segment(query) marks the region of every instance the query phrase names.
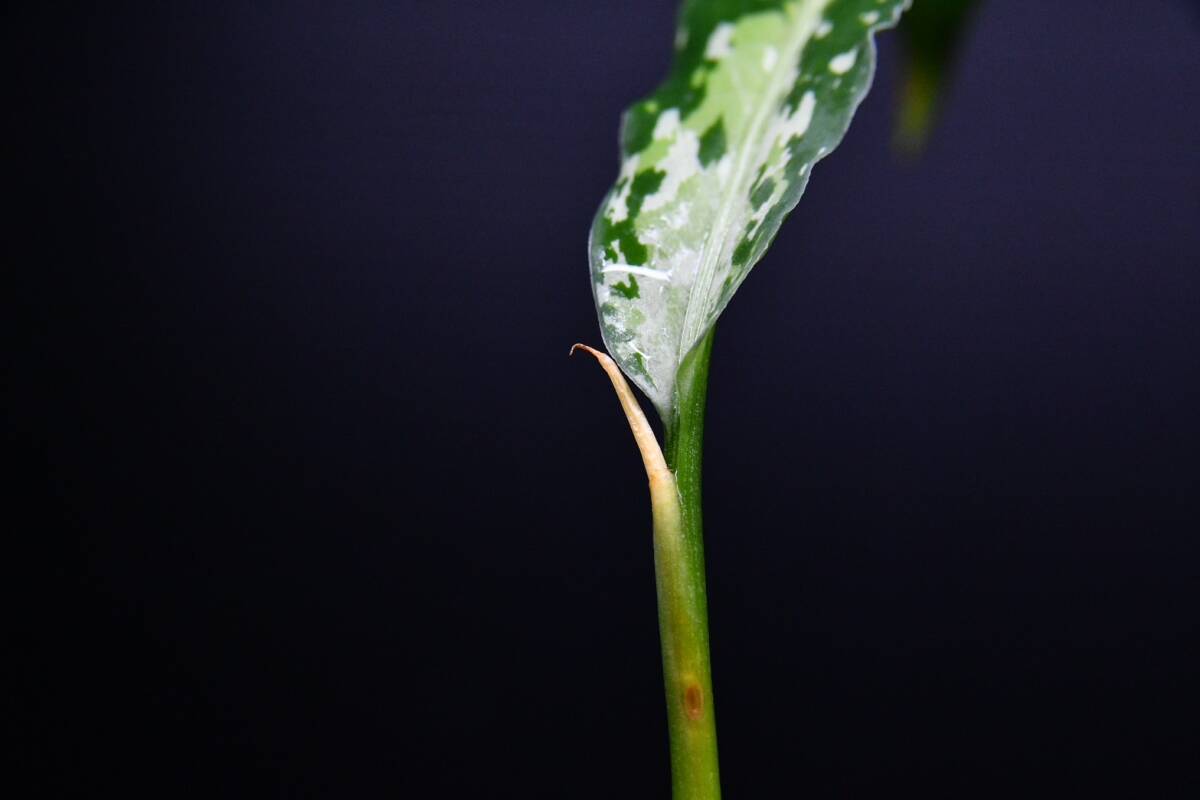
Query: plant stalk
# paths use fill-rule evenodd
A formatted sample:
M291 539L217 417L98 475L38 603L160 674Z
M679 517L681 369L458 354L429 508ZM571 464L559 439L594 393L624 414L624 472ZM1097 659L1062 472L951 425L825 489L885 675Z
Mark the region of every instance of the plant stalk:
M679 510L677 525L668 517L661 520L655 504L654 551L670 745L673 800L715 800L720 797L718 761L710 658L701 501L701 466L708 371L713 337L712 329L681 365L677 380L677 403L672 419L664 420L666 460L675 480Z
M624 376L609 356L585 345L574 345L596 357L612 382L641 453L648 476L653 518L653 544L669 735L673 800L718 800L720 792L710 660L700 498L700 472L706 388L712 337L711 331L684 361L677 378L677 403L670 419L664 419L666 451L665 455Z

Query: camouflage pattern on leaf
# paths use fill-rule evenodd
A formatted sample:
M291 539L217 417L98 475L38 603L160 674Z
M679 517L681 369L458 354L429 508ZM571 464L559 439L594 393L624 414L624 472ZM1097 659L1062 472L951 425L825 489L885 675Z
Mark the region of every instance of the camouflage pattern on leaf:
M706 334L755 263L762 257L787 213L797 205L813 165L837 146L871 83L875 64L874 32L895 25L910 0L685 0L676 37L676 58L669 77L655 93L628 109L622 122L620 175L595 216L589 247L594 292L606 346L625 372L667 418L674 407L676 372L684 357Z

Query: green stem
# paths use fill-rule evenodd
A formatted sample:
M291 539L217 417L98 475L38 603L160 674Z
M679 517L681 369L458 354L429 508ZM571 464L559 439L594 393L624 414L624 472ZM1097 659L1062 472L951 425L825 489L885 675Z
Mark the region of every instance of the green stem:
M571 354L581 349L593 355L610 378L642 456L648 478L653 516L653 541L670 744L673 796L675 800L719 800L720 793L710 661L700 499L700 472L706 388L713 333L709 332L682 364L677 376L677 407L665 421L665 455L623 373L608 355L580 343L572 347Z
M665 458L676 482L678 506L670 498L654 500L654 551L669 730L673 795L674 800L714 800L720 796L719 776L710 659L701 508L701 462L707 381L713 334L711 330L682 364L677 381L677 407L672 419L665 420Z

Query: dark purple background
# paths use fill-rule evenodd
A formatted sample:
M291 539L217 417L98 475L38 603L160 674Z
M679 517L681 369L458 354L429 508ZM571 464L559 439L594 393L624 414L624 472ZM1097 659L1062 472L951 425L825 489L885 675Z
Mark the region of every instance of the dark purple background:
M20 204L10 295L28 322L10 314L6 435L22 464L7 536L55 546L47 566L12 563L36 583L16 606L18 761L46 787L212 797L667 797L667 759L644 476L615 400L595 364L565 358L572 341L599 341L584 257L589 219L615 173L618 112L666 71L673 3L597 2L98 3L91 14L19 14L5 23L18 145L7 173ZM992 0L980 15L926 159L906 167L888 149L898 57L896 37L884 36L879 80L840 151L820 166L799 209L722 320L713 362L706 478L710 593L724 781L728 797L936 795L1162 788L1175 797L1197 784L1200 575L1200 16L1189 2ZM33 524L11 522L44 493Z

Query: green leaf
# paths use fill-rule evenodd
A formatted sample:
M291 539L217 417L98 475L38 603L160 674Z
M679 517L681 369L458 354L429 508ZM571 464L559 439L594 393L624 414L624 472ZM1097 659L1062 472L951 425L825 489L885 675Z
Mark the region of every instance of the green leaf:
M676 37L676 57L668 78L655 93L630 107L622 120L620 175L595 216L589 247L594 293L606 346L624 371L668 420L676 405L676 374L686 355L703 339L755 263L762 257L787 213L798 203L814 164L837 146L871 83L875 64L874 32L895 25L909 0L684 0Z
M898 31L905 45L905 74L902 82L894 142L901 152L910 156L920 155L936 120L940 100L956 54L978 2L974 0L922 0L906 16Z

